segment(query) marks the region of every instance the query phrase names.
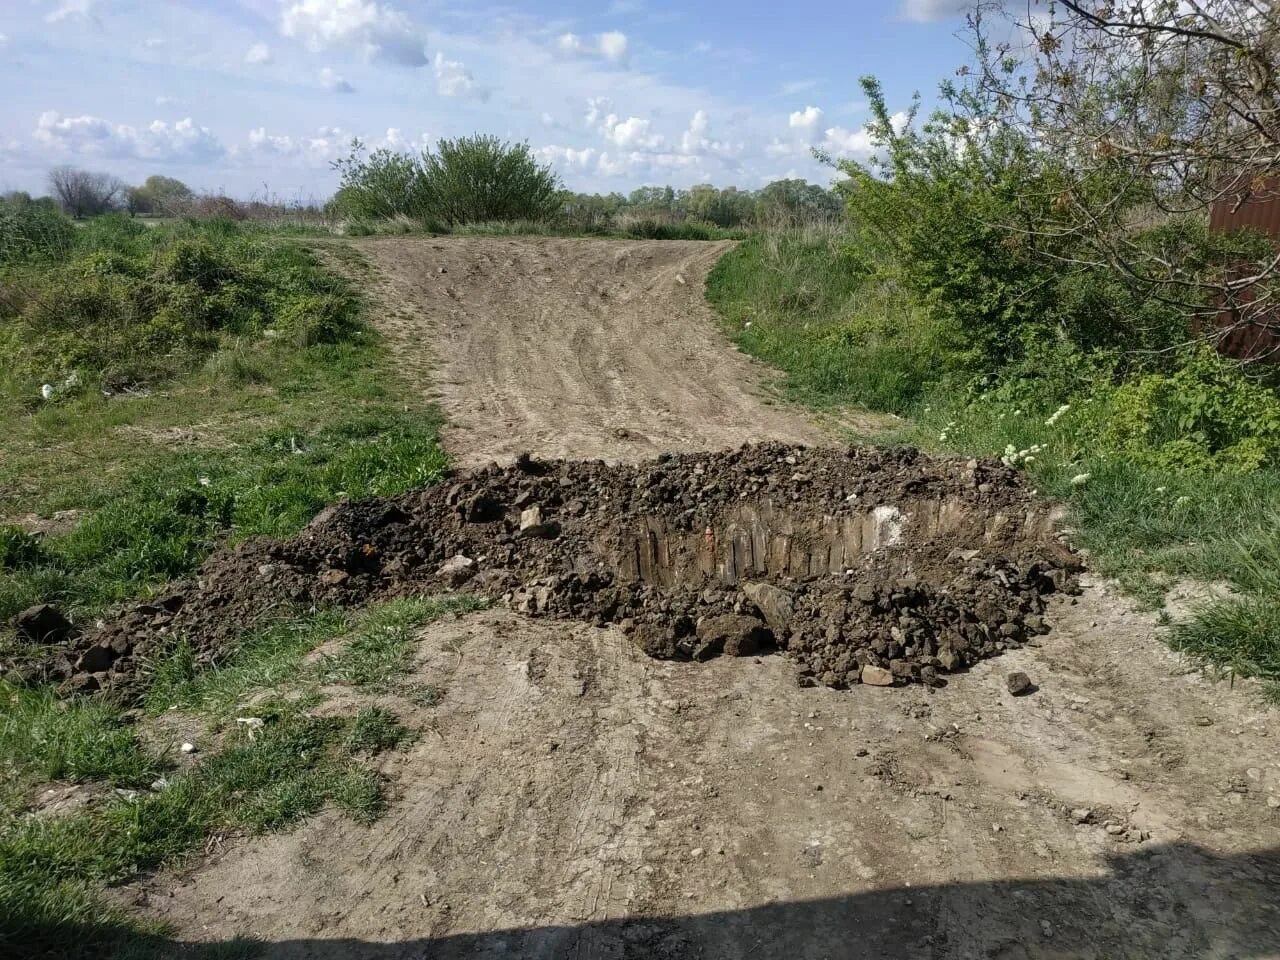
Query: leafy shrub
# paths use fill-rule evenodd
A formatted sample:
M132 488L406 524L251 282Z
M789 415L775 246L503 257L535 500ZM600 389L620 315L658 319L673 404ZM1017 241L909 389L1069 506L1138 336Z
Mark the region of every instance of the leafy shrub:
M1095 434L1098 447L1153 466L1175 469L1248 471L1280 462L1280 396L1244 375L1237 366L1206 349L1196 352L1171 374L1154 373L1138 377L1099 393L1098 411L1085 428Z
M297 246L223 220L193 221L147 228L122 216L107 216L86 223L63 258L35 266L14 266L0 308L0 342L15 357L17 370L35 382L60 380L75 372L98 376L108 387L148 381L186 369L215 350L223 337L251 335L276 327L303 346L338 342L353 335L357 328L355 300L343 282L323 272L311 254Z
M440 140L435 151L426 151L417 157L381 148L365 158L360 141L353 141L350 155L334 164L341 176L341 187L331 203L338 213L356 219L383 219L405 216L419 220L438 220L446 226L494 221L547 221L560 209L560 182L549 166L538 165L526 143L510 144L491 136L477 136Z
M71 220L50 201L33 201L21 196L0 198L0 266L52 259L62 255L71 247L76 229Z

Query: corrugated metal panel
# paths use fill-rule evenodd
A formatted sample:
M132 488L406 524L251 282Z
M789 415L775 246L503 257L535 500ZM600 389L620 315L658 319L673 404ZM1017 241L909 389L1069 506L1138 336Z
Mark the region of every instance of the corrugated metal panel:
M1210 213L1210 228L1218 230L1230 230L1252 227L1265 233L1274 238L1280 239L1280 181L1271 180L1259 185L1246 196L1227 196L1219 199L1212 205Z
M1268 311L1242 324L1238 311L1224 309L1218 315L1217 324L1224 332L1217 344L1219 352L1239 359L1280 361L1280 310ZM1224 197L1213 204L1210 211L1210 229L1225 231L1252 227L1280 241L1280 180L1273 179L1262 184L1246 198Z

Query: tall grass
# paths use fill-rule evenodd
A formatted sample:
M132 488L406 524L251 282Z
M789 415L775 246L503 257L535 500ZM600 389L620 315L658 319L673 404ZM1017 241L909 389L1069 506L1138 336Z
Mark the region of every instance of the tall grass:
M835 224L774 230L752 236L718 263L707 278L707 296L724 319L730 336L744 350L767 361L785 372L784 387L793 399L817 407L852 404L899 414L911 411L934 383L963 374L968 363L953 334L931 323L926 311L908 303L890 279L871 281L851 251L852 238L842 226Z

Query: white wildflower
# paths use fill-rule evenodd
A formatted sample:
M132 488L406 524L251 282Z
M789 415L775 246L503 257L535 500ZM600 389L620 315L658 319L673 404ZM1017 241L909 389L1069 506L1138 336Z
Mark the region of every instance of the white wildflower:
M44 400L48 401L52 399L54 395L54 387L50 384L46 383L41 386L41 395Z
M1070 409L1070 404L1063 404L1046 420L1045 425L1050 427L1055 425L1058 420Z
M1174 502L1174 506L1182 506L1190 502L1190 497L1184 495L1177 498Z
M1071 477L1070 484L1073 486L1080 486L1086 483L1090 479L1091 475L1090 473L1081 473Z
M1160 494L1167 492L1167 487L1163 486L1158 486L1160 487L1155 488L1155 493Z

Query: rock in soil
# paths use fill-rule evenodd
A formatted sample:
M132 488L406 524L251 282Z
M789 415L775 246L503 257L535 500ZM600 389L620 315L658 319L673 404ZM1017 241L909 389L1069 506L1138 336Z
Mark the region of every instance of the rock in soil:
M253 539L213 554L193 578L172 585L164 599L120 609L102 625L41 650L35 677L132 695L145 660L164 654L177 635L193 645L199 666L215 665L234 650L238 634L270 618L322 606L358 606L377 599L465 588L531 615L618 625L650 656L689 660L778 649L797 662L800 683L847 687L860 683L944 685L945 676L1045 632L1045 595L1071 587L1080 562L1054 537L1047 506L1029 496L1021 473L992 460L960 461L931 458L912 448L810 448L768 443L727 452L669 455L634 465L518 458L515 463L453 474L440 484L392 497L340 503L327 508L290 540Z
M1018 671L1008 674L1006 681L1007 688L1010 694L1014 696L1024 696L1034 692L1036 688L1026 673Z
M58 610L50 604L40 604L21 611L16 618L16 635L20 641L33 644L57 644L65 642L71 635L73 628L72 623Z

